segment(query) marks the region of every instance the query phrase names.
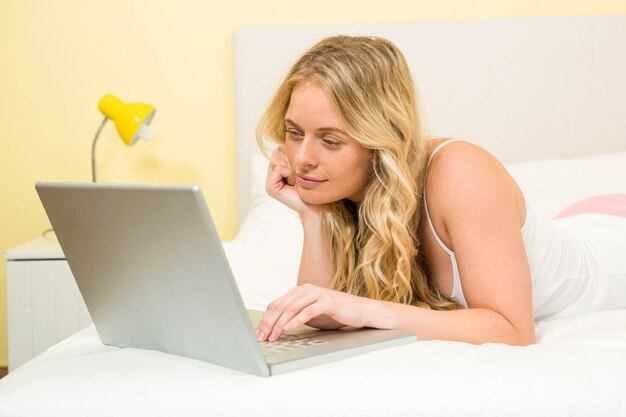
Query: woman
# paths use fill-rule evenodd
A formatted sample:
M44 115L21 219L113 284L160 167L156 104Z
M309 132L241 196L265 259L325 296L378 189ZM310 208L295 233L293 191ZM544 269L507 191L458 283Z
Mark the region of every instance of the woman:
M292 67L260 122L256 139L265 151L264 136L278 145L272 154L266 182L267 193L299 213L305 234L297 287L270 304L257 330L258 341L276 341L282 333L303 324L326 329L350 326L413 331L419 339L446 339L473 343L498 342L520 346L535 343L534 319L612 308L622 308L626 303L626 265L611 263L609 271L601 268L620 251L626 252L626 218L605 215L593 217L620 230L599 240L607 243L598 252L580 240L574 228L538 217L526 204L522 192L501 163L483 149L463 141L442 139L425 140L421 131L413 83L406 61L395 45L383 39L339 36L325 39L306 52ZM572 285L572 277L586 276ZM582 266L581 257L590 260ZM602 251L601 259L592 257Z

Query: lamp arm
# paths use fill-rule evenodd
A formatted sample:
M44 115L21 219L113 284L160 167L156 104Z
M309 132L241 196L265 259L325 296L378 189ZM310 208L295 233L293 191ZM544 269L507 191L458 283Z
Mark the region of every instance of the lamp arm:
M92 182L95 183L96 181L96 160L95 155L96 143L99 136L104 126L108 119L108 118L109 117L105 116L100 126L99 127L93 140L92 149Z

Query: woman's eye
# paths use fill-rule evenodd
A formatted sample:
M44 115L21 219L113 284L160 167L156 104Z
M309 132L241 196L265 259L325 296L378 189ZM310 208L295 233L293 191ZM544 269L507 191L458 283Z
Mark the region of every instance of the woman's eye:
M336 147L342 143L334 140L328 139L324 139L323 142L327 145L331 147Z
M287 130L287 133L292 139L297 140L301 139L302 137L301 133L297 131L293 130Z

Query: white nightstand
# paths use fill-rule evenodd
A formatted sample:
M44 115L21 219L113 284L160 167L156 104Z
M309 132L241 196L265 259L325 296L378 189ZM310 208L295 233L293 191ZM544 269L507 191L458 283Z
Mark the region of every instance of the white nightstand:
M91 323L91 319L60 246L55 240L39 237L24 244L8 250L4 254L7 263L8 362L9 372L48 348Z

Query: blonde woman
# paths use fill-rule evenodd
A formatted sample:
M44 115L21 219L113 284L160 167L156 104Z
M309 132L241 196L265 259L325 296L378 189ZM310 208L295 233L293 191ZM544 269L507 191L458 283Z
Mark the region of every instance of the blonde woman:
M419 339L446 339L473 343L498 342L523 346L535 342L534 320L626 306L626 264L619 260L619 252L626 253L626 217L603 215L576 216L557 221L542 219L527 206L521 190L499 161L483 149L462 140L426 139L422 136L413 82L404 57L394 44L379 38L338 36L325 39L306 52L292 67L259 124L257 140L266 153L264 137L278 145L271 155L265 190L273 197L299 213L305 234L297 286L270 304L256 331L259 341L276 341L282 333L303 324L326 329L347 326L414 331ZM580 239L581 232L595 239ZM578 217L578 224L567 222Z

